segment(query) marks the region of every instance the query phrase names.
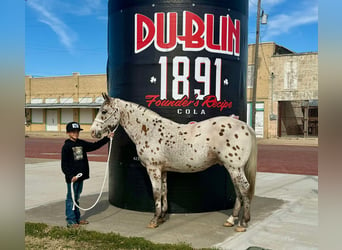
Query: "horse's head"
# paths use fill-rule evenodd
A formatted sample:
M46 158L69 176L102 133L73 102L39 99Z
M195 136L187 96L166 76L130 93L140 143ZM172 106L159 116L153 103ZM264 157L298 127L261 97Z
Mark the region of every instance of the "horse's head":
M105 93L102 93L103 99L104 97L104 102L100 108L98 113L90 129L90 130L92 137L97 138L101 138L104 132L110 132L116 129L119 124L120 118L120 113L118 107L116 107L115 99L110 97Z

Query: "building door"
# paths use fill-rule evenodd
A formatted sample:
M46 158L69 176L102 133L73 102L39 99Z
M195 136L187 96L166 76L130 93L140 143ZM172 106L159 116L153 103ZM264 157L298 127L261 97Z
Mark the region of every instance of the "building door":
M46 131L58 131L58 127L57 114L57 110L47 110L46 113Z
M264 103L262 102L258 102L260 103L256 103L256 114L255 120L256 118L255 125L255 129L256 137L259 138L263 138L264 136ZM252 103L247 103L247 124L252 125Z

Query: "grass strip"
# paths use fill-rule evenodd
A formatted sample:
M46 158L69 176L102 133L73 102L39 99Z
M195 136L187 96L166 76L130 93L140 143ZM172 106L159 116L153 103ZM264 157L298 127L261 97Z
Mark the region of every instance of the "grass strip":
M42 223L37 223L25 222L25 248L28 249L125 249L168 250L170 249L175 250L190 250L194 249L188 243L164 244L154 243L141 237L125 237L115 233L104 233L86 230L83 228L76 228L78 229L56 226L52 226Z

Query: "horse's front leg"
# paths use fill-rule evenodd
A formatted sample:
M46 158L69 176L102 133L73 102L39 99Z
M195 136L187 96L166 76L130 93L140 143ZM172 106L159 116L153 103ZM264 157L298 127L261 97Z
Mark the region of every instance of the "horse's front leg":
M155 167L147 167L147 171L152 185L153 194L155 203L155 214L148 226L148 228L155 228L159 226L162 212L161 200L162 186L161 176L162 174L160 169Z

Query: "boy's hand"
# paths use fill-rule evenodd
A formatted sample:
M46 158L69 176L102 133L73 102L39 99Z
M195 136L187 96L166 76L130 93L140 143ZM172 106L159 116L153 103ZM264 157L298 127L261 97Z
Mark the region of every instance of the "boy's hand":
M78 173L76 176L72 177L71 182L74 182L78 180L78 178L80 178L83 174L82 173Z
M109 132L111 133L108 133L107 137L109 138L113 138L114 136L114 132Z

